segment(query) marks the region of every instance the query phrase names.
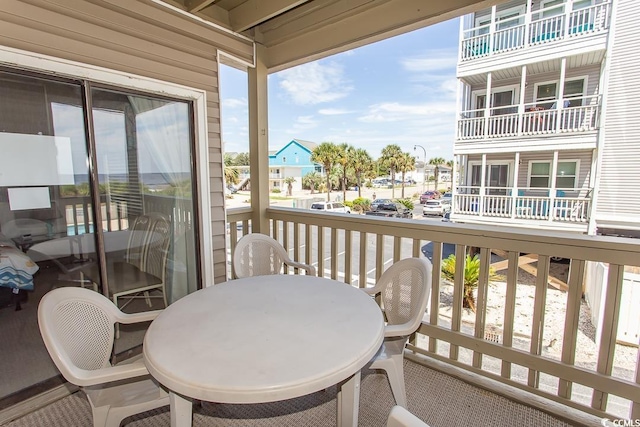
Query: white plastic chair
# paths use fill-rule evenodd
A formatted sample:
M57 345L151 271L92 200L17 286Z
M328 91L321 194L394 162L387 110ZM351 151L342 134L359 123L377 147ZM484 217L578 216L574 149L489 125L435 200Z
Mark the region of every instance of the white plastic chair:
M51 290L41 299L38 309L38 320L40 331L46 347L55 364L67 381L81 387L86 394L92 409L94 427L118 427L123 418L170 404L168 394L152 379L142 361L138 360L127 364L111 366L110 360L114 339L114 326L116 322L128 324L153 320L161 311L154 311L132 314L124 314L109 299L98 293L84 288L67 287Z
M389 427L429 427L427 424L414 415L404 408L400 406L396 405L392 409L389 415L386 426Z
M296 262L290 259L285 249L274 239L266 235L258 233L251 233L242 237L237 243L233 256L233 267L236 278L241 278L253 276L282 274L283 266L287 266L305 270L308 275L316 276L316 271L313 266Z
M403 361L404 349L410 335L418 329L426 309L430 293L432 272L431 264L426 258L408 258L397 262L384 272L374 287L362 289L370 295L381 294L382 307L387 323L385 327L384 340L380 350L372 360L370 367L374 369L382 369L386 371L396 403L406 408L407 404L403 368Z

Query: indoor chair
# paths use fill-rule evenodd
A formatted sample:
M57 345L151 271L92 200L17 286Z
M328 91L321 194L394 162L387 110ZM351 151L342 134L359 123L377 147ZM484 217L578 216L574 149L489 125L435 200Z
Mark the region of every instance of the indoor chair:
M251 233L242 237L237 243L233 256L233 267L236 278L241 278L253 276L281 274L283 269L289 267L305 270L307 275L316 276L316 271L313 266L296 262L290 259L285 249L274 239L266 235L258 233Z
M110 361L114 340L114 326L117 322L126 324L151 321L161 312L154 311L132 314L124 314L106 297L89 289L74 287L52 289L41 299L38 309L38 322L41 334L47 349L56 366L67 381L80 387L86 394L92 410L94 427L118 427L123 418L170 404L168 394L151 378L142 360L136 360L127 364L112 366Z
M371 363L370 368L375 369L382 369L386 371L396 404L406 408L407 404L403 368L403 361L404 349L410 335L417 330L423 318L427 305L431 287L432 273L431 263L426 258L409 258L398 261L385 271L373 287L362 289L369 295L381 295L381 306L386 321L383 344Z

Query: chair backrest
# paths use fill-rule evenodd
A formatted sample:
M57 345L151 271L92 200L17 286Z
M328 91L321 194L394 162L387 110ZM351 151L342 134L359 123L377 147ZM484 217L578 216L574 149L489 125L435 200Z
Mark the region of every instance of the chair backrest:
M235 277L239 278L262 275L269 275L280 274L284 265L289 259L285 249L274 239L266 235L258 233L251 233L244 236L237 242L233 257L233 268L235 273Z
M114 327L118 310L108 298L92 290L75 287L64 287L55 289L44 295L39 304L38 311L38 322L41 334L47 349L56 366L67 380L74 384L80 384L86 376L83 372L96 370L111 366L109 362L112 350L114 338Z
M153 275L164 280L170 239L171 225L169 219L164 214L158 213L149 213L138 216L130 228L131 233L129 237L127 251L125 257L127 262L136 266L142 271Z
M432 272L431 262L424 258L409 258L398 261L385 271L377 282L375 288L380 289L382 304L387 320L387 329L393 329L395 334L391 335L385 330L385 336L405 336L414 332L418 327L425 312L431 288Z

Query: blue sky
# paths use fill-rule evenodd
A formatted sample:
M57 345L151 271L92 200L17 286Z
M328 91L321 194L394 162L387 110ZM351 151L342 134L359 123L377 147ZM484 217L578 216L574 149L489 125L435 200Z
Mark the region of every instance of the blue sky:
M397 144L405 151L413 153L422 161L422 149L412 150L416 143L426 148L427 160L435 156L451 160L455 125L456 83L455 73L457 57L459 20L456 19L276 73L269 75L269 150L279 149L292 139L300 139L318 142L348 143L358 148L365 148L374 158L378 157L382 148L393 143ZM222 137L226 152L248 152L247 90L246 73L221 65Z

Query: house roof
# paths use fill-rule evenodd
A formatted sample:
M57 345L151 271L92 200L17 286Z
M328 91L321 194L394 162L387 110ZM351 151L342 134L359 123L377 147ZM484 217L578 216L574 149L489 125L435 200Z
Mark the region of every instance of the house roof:
M263 62L270 73L352 49L487 8L502 0L459 0L437 1L411 0L355 0L351 1L317 0L162 0L157 2L182 14L195 16L203 25L210 24L212 29L236 39L228 47L227 55L220 58L223 63L241 68L255 65L255 57L245 49L244 41L254 41L259 37L260 44L264 51Z
M281 152L291 145L295 144L299 146L303 149L310 153L312 153L314 149L318 146L318 144L310 141L306 141L297 139L293 139L288 143L284 146L278 150L269 152L269 157L275 157Z

